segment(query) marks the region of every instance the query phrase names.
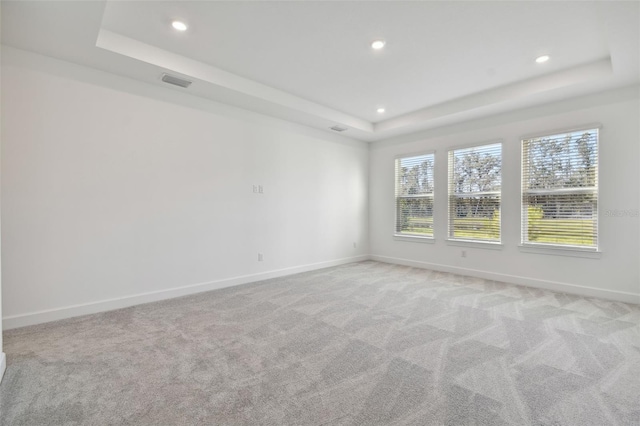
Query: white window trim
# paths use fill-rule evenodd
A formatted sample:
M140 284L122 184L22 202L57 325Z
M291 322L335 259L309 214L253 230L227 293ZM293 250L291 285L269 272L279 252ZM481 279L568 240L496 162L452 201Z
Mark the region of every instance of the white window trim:
M601 130L603 127L603 125L599 123L593 123L591 124L577 126L573 127L550 130L528 134L520 137L520 143L524 140L528 139L543 138L559 134L576 132L595 129Z
M596 129L598 130L597 170L596 179L596 187L590 187L584 190L585 193L593 193L595 188L598 197L597 212L598 217L596 234L597 242L597 247L580 247L539 243L524 242L522 238L523 232L522 228L520 229L520 243L518 246L519 252L549 255L556 255L587 258L600 258L602 252L600 248L600 175L600 132L604 126L600 123L592 123L573 127L549 130L526 135L520 137L520 173L521 177L520 186L520 222L522 227L523 207L522 201L523 191L522 183L524 179L522 160L524 152L522 143L524 140L548 137L560 134L564 134ZM568 190L563 188L539 192L542 193L546 192L548 193L569 192L573 193L580 192L581 187L574 190Z
M447 148L447 155L451 151L463 149L467 149L487 145L500 144L504 146L504 138L498 138L496 139L492 139L481 142L477 142L457 145L453 146Z
M397 223L397 211L395 208L395 204L397 200L395 193L396 189L395 174L395 165L397 160L399 159L430 155L434 155L434 166L433 164L434 171L433 175L434 183L434 190L432 194L415 196L411 198L432 198L435 206L435 191L437 178L435 172L435 158L436 150L429 150L425 151L421 151L410 153L405 153L396 155L393 160L394 168L394 194L393 198L394 210L394 223ZM401 241L417 243L435 243L435 234L430 236L426 235L402 234L397 233L396 229L394 224L393 231L393 239L397 241ZM401 197L405 199L410 197Z
M473 248L477 248L495 250L501 250L504 248L504 244L500 241L501 242L493 241L472 240L458 239L447 239L446 241L447 245L454 246L459 246Z
M586 248L567 246L562 246L542 244L537 244L525 243L518 246L519 251L523 253L540 254L545 255L562 256L586 258L599 259L602 257L602 251L597 249Z
M435 238L431 236L423 236L407 234L400 234L394 233L393 238L396 241L408 242L417 243L426 243L431 244L435 243Z
M435 150L427 150L425 151L418 151L416 152L399 154L394 156L394 163L395 165L395 160L406 158L416 157L421 156L434 154L434 157L437 151Z
M447 233L447 237L446 241L448 245L459 245L469 247L476 247L496 249L501 249L503 245L502 240L502 235L503 231L502 222L503 218L502 213L503 198L502 189L502 174L504 162L504 139L500 138L485 141L453 146L447 149ZM450 185L449 154L453 151L462 149L466 149L493 144L500 144L501 166L500 173L501 177L500 196L500 219L499 223L500 241L467 240L462 238L454 238L450 236L451 225L450 208L449 204L451 195L450 192ZM471 197L474 193L469 193Z

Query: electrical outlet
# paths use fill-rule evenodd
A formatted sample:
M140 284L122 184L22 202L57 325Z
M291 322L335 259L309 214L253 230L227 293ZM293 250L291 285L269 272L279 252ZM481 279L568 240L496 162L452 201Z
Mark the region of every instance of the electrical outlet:
M258 191L258 187L257 185L253 185L253 193L257 193Z
M353 248L357 248L357 243L355 242L353 242Z
M466 258L467 256L467 252L466 250L462 250L461 252L461 256L462 258Z
M261 194L265 193L264 192L263 187L264 186L260 185L258 187L258 192Z
M263 253L258 253L258 261L263 261Z

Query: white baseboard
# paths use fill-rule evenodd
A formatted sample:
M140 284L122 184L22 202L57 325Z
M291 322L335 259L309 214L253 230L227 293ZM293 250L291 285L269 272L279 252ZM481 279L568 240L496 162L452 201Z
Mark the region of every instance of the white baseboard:
M95 302L24 314L4 317L2 321L2 328L6 330L79 316L123 308L141 304L194 294L278 277L361 261L368 260L369 255L362 255L353 257L304 265L237 277L157 291L139 294Z
M601 289L573 284L543 280L479 270L444 265L412 260L382 256L374 255L369 255L371 260L420 268L469 276L537 288L589 297L593 297L635 304L640 304L640 294Z
M476 277L554 291L612 300L636 304L640 304L640 294L631 293L600 289L572 284L528 278L524 277L412 260L375 255L362 255L353 257L304 265L277 270L191 285L84 304L6 317L2 318L2 327L6 330L79 316L123 308L146 303L174 298L273 278L366 260L371 260ZM2 369L6 365L6 361L2 353Z
M2 352L0 352L0 382L1 382L3 377L6 370L6 354Z

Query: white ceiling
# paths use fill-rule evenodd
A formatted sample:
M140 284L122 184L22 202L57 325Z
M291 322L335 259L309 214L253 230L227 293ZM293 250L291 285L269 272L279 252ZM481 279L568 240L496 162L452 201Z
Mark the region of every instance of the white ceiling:
M29 50L267 114L323 129L339 124L347 126L346 136L371 141L571 97L640 83L640 2L523 2L398 2L336 1L316 2L118 1L64 2L2 1L2 43ZM169 86L159 80L163 71L188 77L195 82L187 90ZM171 20L180 18L190 26L184 34L171 29ZM370 43L380 37L388 42L382 51L371 50ZM535 57L549 53L551 61L536 65ZM386 108L384 115L376 112L378 107Z

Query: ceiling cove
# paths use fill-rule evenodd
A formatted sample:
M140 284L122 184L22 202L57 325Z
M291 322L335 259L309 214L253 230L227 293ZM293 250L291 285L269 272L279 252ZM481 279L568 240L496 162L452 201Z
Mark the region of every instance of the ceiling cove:
M551 102L639 84L640 80L640 4L636 2L291 2L152 2L106 1L84 2L3 2L2 40L5 44L86 65L194 95L332 132L331 128L347 129L340 134L370 142ZM186 88L171 86L162 81L174 78L192 83Z

